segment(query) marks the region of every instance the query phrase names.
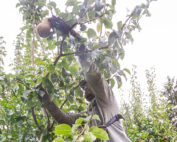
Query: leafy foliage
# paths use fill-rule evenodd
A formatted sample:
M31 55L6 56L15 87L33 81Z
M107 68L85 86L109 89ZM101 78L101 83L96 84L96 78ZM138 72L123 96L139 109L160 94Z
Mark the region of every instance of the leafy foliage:
M92 116L94 117L89 116L86 118L78 118L72 128L69 125L65 124L61 124L56 127L54 132L56 135L60 135L61 136L57 138L52 142L54 142L60 139L70 141L87 141L92 142L98 138L104 140L109 140L109 138L107 132L104 130L95 126L93 126L89 128L89 123L94 119L98 120L100 118L96 115Z
M98 116L88 116L85 118L79 118L72 127L66 124L57 125L56 119L54 118L58 108L64 112L71 113L82 112L88 107L88 103L84 99L82 89L78 86L83 77L83 71L80 67L77 60L78 55L86 54L89 58L88 65L92 63L96 65L98 69L107 80L111 87L114 87L117 81L119 89L122 84L122 76L126 79L126 75L131 73L128 69L122 69L119 62L124 59L125 53L123 46L133 41L132 32L137 29L141 30L139 23L140 18L144 15L149 17L148 7L153 0L147 0L147 4L142 4L134 8L125 21L117 21L117 28L113 29L115 23L112 22L116 7L116 0L107 1L103 0L85 0L82 2L78 0L66 0L63 11L62 7L58 8L57 1L37 0L19 0L16 6L22 15L24 24L16 38L15 45L15 56L13 64L12 62L13 73L9 74L4 73L2 68L5 51L3 38L0 38L0 100L0 141L26 141L30 142L39 141L44 141L48 142L54 140L56 142L60 142L73 140L93 142L97 138L104 140L108 139L107 132L94 126L89 127L89 123L93 119L99 120ZM49 37L42 39L36 32L36 27L42 20L51 16L52 14L63 19L69 27L77 32L79 39L71 35L63 35L61 31L53 29ZM81 44L85 44L87 49L87 54L84 52L82 53L77 50ZM136 115L134 125L141 121L141 113ZM135 134L135 138L130 136L133 140L137 138L138 132L130 129L129 132ZM47 110L46 108L52 105L55 106L55 109ZM139 99L138 105L141 109L141 99ZM132 97L135 97L136 91L141 91L137 89ZM144 139L147 135L143 133ZM55 134L61 136L56 138ZM137 103L135 98L133 103ZM150 123L148 127L153 127ZM147 118L146 122L150 122Z
M177 83L175 83L175 79L173 78L172 80L169 76L168 79L166 86L165 84L165 91L163 93L168 100L167 108L169 109L167 109L168 115L169 116L171 123L172 121L173 126L177 128L177 94L176 90L177 86Z
M3 37L0 37L0 72L4 71L3 70L4 60L5 55L6 56L5 44L5 40L4 42Z
M177 136L176 129L172 124L170 121L169 112L166 110L169 110L168 102L166 97L164 98L163 92L161 92L156 89L155 74L155 69L153 68L150 70L146 70L146 75L148 88L148 92L145 94L141 91L141 87L137 77L136 66L134 66L132 71L131 84L131 90L130 94L131 98L130 102L132 102L131 104L127 103L124 102L121 110L125 110L123 112L126 117L128 125L128 131L127 133L129 137L132 141L136 141L140 142L144 141L146 142L150 141L154 142L159 141L167 141L174 142L177 140Z

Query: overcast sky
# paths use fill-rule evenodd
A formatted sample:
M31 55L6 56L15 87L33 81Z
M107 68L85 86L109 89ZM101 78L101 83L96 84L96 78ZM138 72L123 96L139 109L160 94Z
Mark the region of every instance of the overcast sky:
M127 46L126 47L125 59L122 63L123 66L131 69L132 65L137 65L138 69L138 73L140 77L140 80L143 80L144 72L147 69L151 67L155 67L156 71L158 84L161 86L165 81L167 75L176 76L177 72L177 67L176 63L177 59L176 53L177 55L177 35L176 37L177 31L177 0L158 0L157 2L153 2L150 8L150 13L151 11L152 16L148 18L144 17L141 21L141 25L142 29L140 32L134 32L134 43ZM0 36L4 37L7 43L7 47L8 55L5 60L6 66L12 61L14 49L13 42L16 38L16 36L19 32L19 29L22 24L22 18L19 14L18 10L15 7L17 0L1 0L0 5L0 15L1 19L0 26ZM129 9L134 8L135 2L139 3L143 0L119 0L116 2L120 4L118 6L119 14L124 15L128 7ZM6 67L6 70L9 71L10 69Z
M124 61L123 62L127 67L131 68L131 64L137 65L140 77L142 77L144 74L145 69L150 69L148 68L153 67L156 69L157 79L158 86L162 86L166 80L166 76L168 76L168 75L172 77L177 76L177 67L176 63L177 59L177 35L176 37L177 29L177 1L175 0L158 0L158 2L156 2L152 3L150 10L152 16L148 18L143 18L141 21L142 32L135 32L134 35L134 40L135 38L133 45L128 45L126 48L126 56Z

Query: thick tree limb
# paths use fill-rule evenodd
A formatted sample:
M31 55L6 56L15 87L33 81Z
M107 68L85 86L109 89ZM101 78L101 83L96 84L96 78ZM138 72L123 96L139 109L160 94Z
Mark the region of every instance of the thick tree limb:
M55 120L59 123L62 124L60 123L65 123L70 125L74 124L76 119L82 115L80 114L68 114L62 111L50 98L50 97L45 89L41 87L41 90L45 92L45 95L42 97L39 96L39 99L44 106Z

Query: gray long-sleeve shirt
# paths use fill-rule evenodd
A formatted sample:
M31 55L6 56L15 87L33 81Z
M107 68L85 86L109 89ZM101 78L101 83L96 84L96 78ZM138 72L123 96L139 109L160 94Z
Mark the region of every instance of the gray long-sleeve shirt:
M93 93L94 93L97 105L98 108L103 120L103 124L104 124L110 120L115 115L120 113L118 105L115 97L112 91L112 90L105 79L101 77L101 74L96 72L94 65L91 65L91 66L88 72L85 73L85 79L87 82L89 87ZM112 126L107 127L107 131L109 135L110 141L108 142L131 142L125 133L125 132L119 121L116 122L111 125ZM93 107L91 111L92 114L97 114L97 113L94 107Z

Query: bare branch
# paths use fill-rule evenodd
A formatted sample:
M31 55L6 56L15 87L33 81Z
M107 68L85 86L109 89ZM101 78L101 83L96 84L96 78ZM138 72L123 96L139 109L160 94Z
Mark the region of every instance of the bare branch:
M92 52L96 50L101 50L109 48L108 44L107 46L102 47L90 50L87 50L83 52L74 52L62 54L62 56L66 56L75 55L81 55L87 53Z

